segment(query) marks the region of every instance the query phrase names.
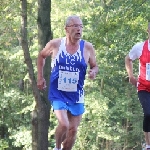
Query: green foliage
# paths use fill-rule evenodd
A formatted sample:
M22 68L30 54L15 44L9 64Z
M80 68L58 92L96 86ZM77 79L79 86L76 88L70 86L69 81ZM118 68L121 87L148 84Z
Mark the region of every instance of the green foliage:
M3 139L0 139L0 148L6 149L9 148L9 145L7 141Z
M32 93L30 80L28 76L28 71L24 62L24 58L20 43L20 17L20 1L14 1L10 2L6 1L1 4L0 9L0 39L1 43L0 48L0 89L1 87L0 94L0 149L15 150L29 149L31 146L31 128L30 130L31 123L30 118L30 114L33 109L34 105L34 101ZM29 42L32 44L31 53L32 51L31 57L35 60L37 53L37 42L33 44L33 43ZM35 42L37 39L34 40L33 36L37 37L37 28L36 33L33 29L33 24L31 24L32 28L31 34L29 36L29 41ZM32 17L32 22L34 22L34 19ZM35 29L37 26L35 23ZM32 52L34 48L34 53ZM34 62L35 65L35 61Z
M27 127L19 126L17 130L12 132L12 136L10 136L10 139L13 139L13 145L16 147L22 147L22 149L27 150L31 150L32 139L31 138L31 129L27 129Z

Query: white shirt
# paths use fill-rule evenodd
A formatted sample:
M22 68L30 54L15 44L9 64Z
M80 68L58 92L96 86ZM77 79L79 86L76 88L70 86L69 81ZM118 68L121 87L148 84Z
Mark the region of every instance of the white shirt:
M134 59L140 58L140 57L142 53L143 48L145 41L144 42L140 42L134 45L130 51L129 54L129 58L132 60L136 60ZM150 52L150 40L148 40L148 48Z

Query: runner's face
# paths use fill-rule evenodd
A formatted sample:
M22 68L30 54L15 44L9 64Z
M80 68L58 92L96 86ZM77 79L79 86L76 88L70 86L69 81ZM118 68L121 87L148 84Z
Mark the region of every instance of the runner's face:
M79 18L75 18L71 20L69 24L70 25L67 25L65 29L66 29L67 34L72 38L77 40L81 38L82 34L83 25L81 20Z

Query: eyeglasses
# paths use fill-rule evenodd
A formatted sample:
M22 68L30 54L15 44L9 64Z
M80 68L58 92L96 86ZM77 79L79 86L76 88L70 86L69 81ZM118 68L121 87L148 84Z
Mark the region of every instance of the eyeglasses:
M70 27L79 28L77 27L83 28L83 25L81 24L72 24L74 25L70 25L66 27Z

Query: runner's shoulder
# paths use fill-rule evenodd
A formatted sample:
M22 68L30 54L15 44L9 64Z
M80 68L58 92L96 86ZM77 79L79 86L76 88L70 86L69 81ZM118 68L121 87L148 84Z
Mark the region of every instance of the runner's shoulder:
M91 50L93 51L94 49L94 47L92 43L87 41L85 41L85 46L86 50L92 51Z
M60 45L61 41L62 38L55 38L57 39L53 39L49 41L49 43L51 46L56 48L57 47Z

